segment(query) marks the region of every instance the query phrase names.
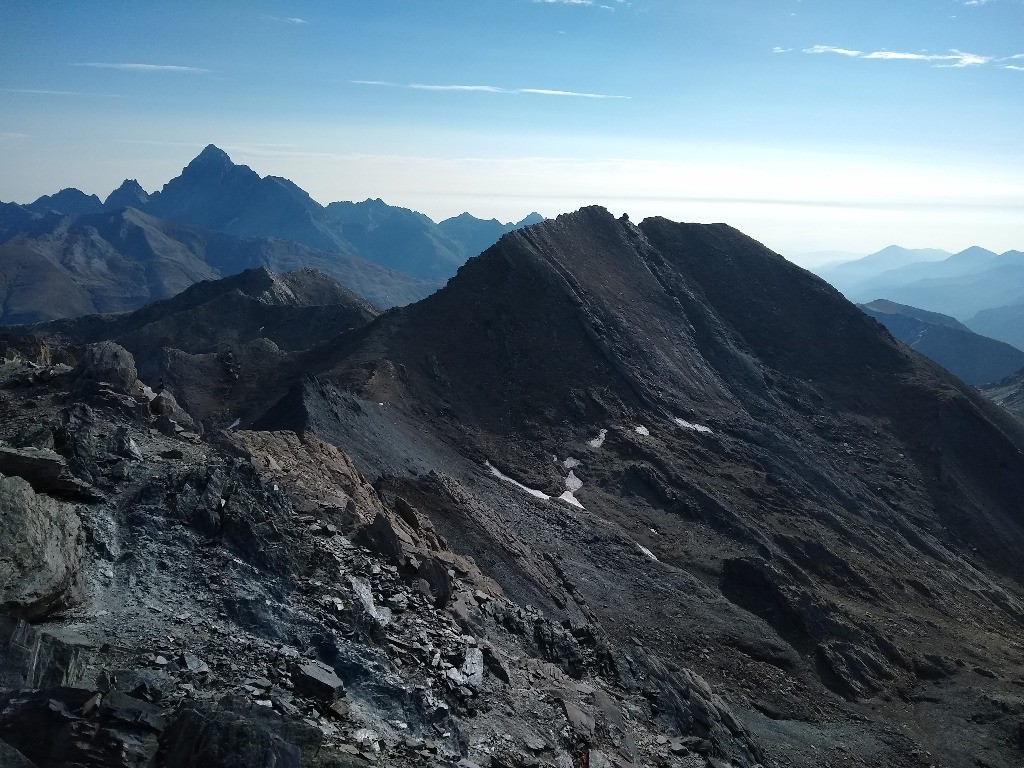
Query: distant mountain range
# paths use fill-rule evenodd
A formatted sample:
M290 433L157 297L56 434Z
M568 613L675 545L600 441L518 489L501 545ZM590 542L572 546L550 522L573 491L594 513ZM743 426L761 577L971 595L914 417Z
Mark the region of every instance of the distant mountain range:
M104 200L72 188L42 197L27 205L0 202L0 323L34 322L95 312L126 312L172 295L199 280L211 279L261 265L279 272L313 266L382 308L401 305L423 298L444 284L466 260L514 229L544 220L535 212L515 224L479 219L466 213L437 224L425 215L376 200L332 203L323 207L290 180L271 176L261 177L246 166L234 164L226 153L211 144L158 192L149 193L134 179L126 180Z
M281 271L311 267L323 271L379 307L410 303L434 291L438 284L396 272L347 253L329 253L284 240L261 237L238 237L155 217L129 207L112 212L72 214L39 214L7 205L0 210L0 323L31 323L94 313L127 312L176 294L198 281L209 280L262 266Z
M855 302L866 302L884 298L897 304L954 317L968 330L1024 349L1024 251L1012 250L1000 254L975 246L954 254L934 249L913 250L892 246L875 254L849 262L817 268L816 272Z
M1001 254L979 247L972 247L955 254L934 250L907 250L895 246L859 260L817 270L818 274L830 282L852 300L861 302L883 297L896 302L954 316L973 328L968 318L985 309L1024 302L1024 252L1013 250Z
M290 180L273 176L261 177L248 166L234 164L224 151L210 144L158 192L148 193L133 179L127 179L103 201L71 187L22 207L34 213L91 214L132 207L152 215L238 236L279 238L324 251L355 255L418 278L442 282L452 276L463 262L495 242L508 231L544 220L534 212L518 222L502 223L496 220L482 220L465 213L437 224L424 214L371 199L360 202L336 202L323 207Z
M1024 367L1024 352L1009 344L975 333L952 317L885 300L877 300L867 304L858 305L863 311L883 324L893 336L935 361L969 384L980 385L998 381Z
M868 256L835 264L825 265L812 269L818 274L844 293L863 282L886 272L917 263L929 263L941 260L952 256L949 252L937 249L910 249L892 245Z

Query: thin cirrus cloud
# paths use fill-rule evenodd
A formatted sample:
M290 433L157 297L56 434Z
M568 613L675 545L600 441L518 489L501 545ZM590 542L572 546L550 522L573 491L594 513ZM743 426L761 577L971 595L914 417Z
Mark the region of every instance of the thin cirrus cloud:
M900 60L932 62L932 66L940 67L959 68L984 65L996 60L990 56L984 56L965 52L954 49L944 54L917 53L881 50L867 53L857 50L825 45L816 45L802 50L805 54L836 54L852 58L880 60Z
M70 96L93 97L117 98L117 94L110 94L55 90L31 89L6 89L0 89L0 92L7 93L52 96Z
M94 62L75 63L75 66L138 72L160 72L186 74L211 74L212 70L202 68L187 66L140 63L116 63Z
M298 17L280 17L267 15L262 18L269 20L294 25L307 25L308 21Z
M418 83L404 84L386 81L366 80L350 80L351 84L440 92L477 92L507 94L520 94L598 99L630 99L631 97L623 95L606 94L553 89L527 88L506 88L490 85L456 84L430 84Z
M536 4L567 5L580 6L600 7L610 9L610 6L600 5L594 0L532 0Z

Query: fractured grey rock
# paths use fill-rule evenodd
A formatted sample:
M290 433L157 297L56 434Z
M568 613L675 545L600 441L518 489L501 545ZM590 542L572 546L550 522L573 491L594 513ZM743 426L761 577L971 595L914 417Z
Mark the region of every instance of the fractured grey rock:
M37 448L14 448L0 445L0 474L19 477L29 482L37 492L73 500L95 501L102 498L90 485L74 477L70 472L64 458L52 450Z
M0 689L14 690L74 685L82 678L85 668L84 659L78 649L34 628L25 621L10 615L0 615Z
M334 701L344 694L344 684L331 667L316 661L311 661L296 666L292 671L291 679L297 693L329 703Z
M83 539L80 520L71 508L51 498L36 494L26 480L0 476L0 607L30 620L44 617L54 612L68 608L80 600L82 591L81 568L83 553Z
M269 766L276 768L300 768L300 750L259 725L236 713L222 710L211 712L186 707L168 727L161 738L160 765L164 768L251 768Z
M460 670L465 680L465 684L469 687L478 690L483 686L484 664L484 655L482 650L477 647L471 647L466 650L464 662Z

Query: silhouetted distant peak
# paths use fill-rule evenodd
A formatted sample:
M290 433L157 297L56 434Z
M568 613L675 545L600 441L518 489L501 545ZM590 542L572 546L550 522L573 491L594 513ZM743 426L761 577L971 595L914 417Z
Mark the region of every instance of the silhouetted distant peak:
M221 173L235 166L228 154L211 143L185 167L181 176L187 176L199 173L204 175L212 173Z
M229 164L232 164L231 158L225 151L213 144L208 144L202 151L193 161L194 162Z
M140 208L149 201L149 195L136 179L126 179L120 186L109 194L104 202L104 207L109 210L130 207Z
M37 212L44 212L51 211L68 215L100 212L104 206L96 195L89 195L75 188L65 188L53 195L47 196L42 196L26 207Z
M544 221L545 217L536 212L532 212L514 225L517 228L533 225Z
M468 212L463 212L442 222L443 223L453 223L458 222L460 223L485 221L496 222L499 220L493 218L489 220L484 220L471 214Z
M979 246L972 246L954 255L955 260L977 260L979 261L993 259L999 255Z

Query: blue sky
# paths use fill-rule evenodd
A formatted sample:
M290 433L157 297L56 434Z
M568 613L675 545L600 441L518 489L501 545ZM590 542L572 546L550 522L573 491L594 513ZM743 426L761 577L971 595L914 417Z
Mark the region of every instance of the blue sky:
M550 216L592 202L632 215L732 223L782 253L822 250L872 251L890 243L958 249L975 243L997 250L1024 247L1024 0L424 0L333 0L329 2L75 2L0 0L0 199L24 202L69 185L104 196L125 177L136 177L148 189L159 188L209 142L261 173L289 177L322 202L377 197L442 218L464 211L515 220L533 209Z

